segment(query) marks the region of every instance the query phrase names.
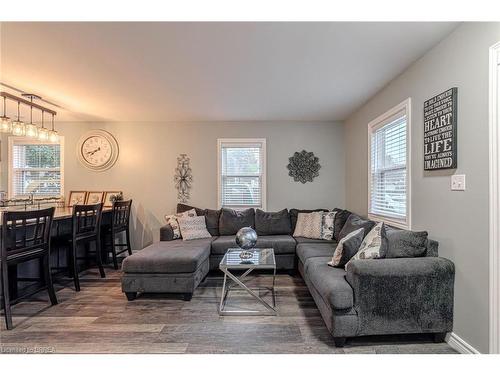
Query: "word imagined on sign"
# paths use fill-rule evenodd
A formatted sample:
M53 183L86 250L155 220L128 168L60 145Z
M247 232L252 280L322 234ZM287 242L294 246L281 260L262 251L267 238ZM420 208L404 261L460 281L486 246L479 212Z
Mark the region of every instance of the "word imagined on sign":
M449 169L457 167L457 87L448 90L424 102L424 170Z

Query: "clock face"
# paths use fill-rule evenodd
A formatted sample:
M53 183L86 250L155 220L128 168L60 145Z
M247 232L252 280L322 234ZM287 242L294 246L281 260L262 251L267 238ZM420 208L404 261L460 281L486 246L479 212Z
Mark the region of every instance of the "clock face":
M98 171L105 170L113 166L117 159L118 155L118 145L114 137L108 132L101 130L92 130L80 139L77 150L78 157L81 163L88 168Z

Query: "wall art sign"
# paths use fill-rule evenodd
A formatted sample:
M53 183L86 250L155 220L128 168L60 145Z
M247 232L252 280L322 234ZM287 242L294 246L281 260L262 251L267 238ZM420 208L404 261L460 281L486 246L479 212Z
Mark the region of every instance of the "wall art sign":
M294 181L303 183L304 184L307 182L312 182L314 178L319 176L319 171L321 167L319 163L319 158L315 156L313 152L308 152L304 150L300 152L295 152L293 156L289 158L289 164L286 166L289 171L289 176L293 177Z
M454 87L424 102L424 170L452 169L457 168L457 100L458 89Z
M190 196L190 192L191 186L193 180L192 171L190 165L190 160L187 154L181 154L177 159L177 166L175 170L174 180L175 186L178 191L178 198L180 202L185 203L189 200Z

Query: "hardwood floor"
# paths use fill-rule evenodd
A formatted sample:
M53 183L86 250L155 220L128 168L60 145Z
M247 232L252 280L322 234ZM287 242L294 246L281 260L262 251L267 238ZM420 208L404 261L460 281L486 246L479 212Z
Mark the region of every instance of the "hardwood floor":
M13 307L14 330L7 331L2 317L0 336L0 353L241 353L432 353L456 353L447 343L433 343L431 336L419 335L361 338L349 339L345 348L336 348L315 304L301 278L282 275L276 277L278 316L242 317L226 316L221 318L217 312L222 280L218 274L211 276L195 291L192 300L188 302L171 295L143 295L129 303L121 291L119 271L106 269L107 279L100 279L97 270L91 270L81 276L81 292L75 293L71 279L64 282L65 286L57 285L58 305L51 307L46 293L42 292L28 300L19 303ZM240 291L233 291L232 304L246 306L254 301ZM268 283L268 278L258 277L256 283Z

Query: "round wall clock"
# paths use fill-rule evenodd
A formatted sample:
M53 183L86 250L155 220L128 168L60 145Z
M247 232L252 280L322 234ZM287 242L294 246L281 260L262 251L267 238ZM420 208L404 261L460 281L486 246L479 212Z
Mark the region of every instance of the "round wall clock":
M118 157L119 151L117 140L109 132L102 130L91 130L81 137L77 145L77 155L80 162L86 167L95 171L103 171L112 167L115 163Z

